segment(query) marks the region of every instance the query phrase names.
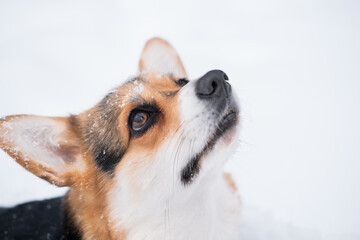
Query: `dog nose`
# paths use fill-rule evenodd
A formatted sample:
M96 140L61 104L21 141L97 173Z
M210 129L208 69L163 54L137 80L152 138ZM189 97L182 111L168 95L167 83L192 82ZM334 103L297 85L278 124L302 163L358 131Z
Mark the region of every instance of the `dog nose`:
M197 81L196 88L195 90L197 95L200 99L204 99L225 98L231 96L231 87L229 83L228 82L228 77L223 71L219 70L212 70L207 73Z

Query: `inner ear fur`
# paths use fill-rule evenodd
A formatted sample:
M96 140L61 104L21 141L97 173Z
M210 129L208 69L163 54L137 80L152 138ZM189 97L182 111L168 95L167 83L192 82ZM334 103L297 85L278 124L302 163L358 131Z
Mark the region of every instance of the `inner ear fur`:
M187 75L185 69L181 60L175 49L165 40L161 38L156 37L151 39L146 43L141 55L139 63L139 71L146 71L162 73L168 73L178 78L187 78Z
M81 139L77 131L76 127L72 124L71 117L47 117L28 115L15 115L0 119L0 148L3 150L27 170L39 177L49 182L58 186L71 186L74 182L74 178L79 175L83 171L85 167L81 145Z

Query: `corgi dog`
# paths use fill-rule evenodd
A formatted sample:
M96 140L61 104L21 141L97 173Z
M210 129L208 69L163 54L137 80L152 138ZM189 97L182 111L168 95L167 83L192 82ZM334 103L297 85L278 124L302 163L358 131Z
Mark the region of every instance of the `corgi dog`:
M223 71L213 70L196 79L189 79L175 49L165 39L153 38L147 42L141 54L138 74L111 91L94 107L79 114L66 117L48 117L29 115L16 115L0 118L0 148L27 170L52 184L69 187L69 191L63 197L21 204L14 208L0 208L0 239L105 239L128 240L161 239L197 240L204 239L239 239L240 199L234 182L229 174L223 172L223 167L229 157L236 149L238 141L240 114L238 101L227 76Z

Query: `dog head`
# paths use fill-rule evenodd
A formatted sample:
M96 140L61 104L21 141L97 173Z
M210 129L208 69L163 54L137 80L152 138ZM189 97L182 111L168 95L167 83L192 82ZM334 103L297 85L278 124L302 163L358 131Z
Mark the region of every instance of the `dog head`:
M236 147L239 118L239 109L237 101L226 74L219 70L214 70L197 79L189 79L177 53L166 41L155 37L147 43L142 53L139 65L140 73L111 91L94 107L80 114L67 117L45 117L25 115L8 116L0 120L0 147L25 168L39 177L59 186L68 186L83 192L98 191L97 195L106 196L106 204L115 209L121 202L151 199L163 200L175 194L184 198L200 187L207 188L214 179L221 175L223 164Z

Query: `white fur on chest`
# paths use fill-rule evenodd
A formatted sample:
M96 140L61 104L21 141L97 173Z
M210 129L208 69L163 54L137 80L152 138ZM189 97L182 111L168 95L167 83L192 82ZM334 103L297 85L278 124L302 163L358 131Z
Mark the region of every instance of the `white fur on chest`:
M125 229L128 240L147 239L223 239L237 239L240 227L239 220L239 215L240 207L238 198L232 191L222 177L218 176L215 183L213 179L202 179L203 182L197 184L205 184L210 180L209 184L213 186L212 188L205 188L202 192L200 188L189 197L180 193L174 193L168 200L150 199L145 196L142 199L127 201L125 196L120 197L119 201L112 203L117 205L112 210L112 221L116 221L115 225L119 229Z

